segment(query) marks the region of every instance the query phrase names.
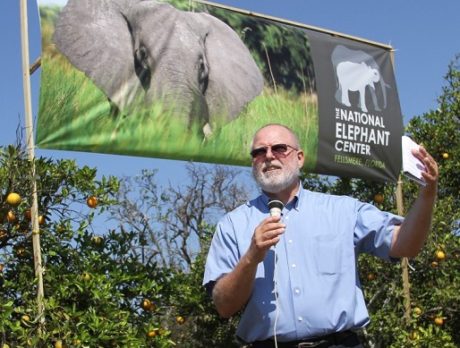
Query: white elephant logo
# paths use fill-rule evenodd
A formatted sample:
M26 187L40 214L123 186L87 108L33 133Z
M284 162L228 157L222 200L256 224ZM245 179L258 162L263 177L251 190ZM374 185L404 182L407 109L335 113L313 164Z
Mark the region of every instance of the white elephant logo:
M366 103L366 91L369 87L373 104L375 111L381 111L382 109L379 105L375 86L378 82L381 88L383 101L383 110L387 105L387 99L386 88L390 87L384 80L381 75L379 67L372 56L365 52L360 50L351 50L339 44L333 51L331 57L332 62L336 76L337 88L335 95L336 101L350 108L349 92L359 92L359 107L362 112L369 112Z

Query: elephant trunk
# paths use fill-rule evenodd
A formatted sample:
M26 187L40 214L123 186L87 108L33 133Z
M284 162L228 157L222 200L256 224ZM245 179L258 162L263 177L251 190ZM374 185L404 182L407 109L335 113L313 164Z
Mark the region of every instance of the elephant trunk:
M383 109L386 109L387 105L387 95L386 88L390 88L390 87L384 80L382 76L380 80L380 85L382 90L383 102Z

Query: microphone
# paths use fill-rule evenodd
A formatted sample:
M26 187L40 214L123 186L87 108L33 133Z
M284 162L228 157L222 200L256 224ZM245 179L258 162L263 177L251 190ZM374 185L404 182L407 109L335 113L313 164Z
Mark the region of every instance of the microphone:
M269 210L270 212L270 216L281 216L281 212L284 207L284 203L278 200L270 200L268 203Z

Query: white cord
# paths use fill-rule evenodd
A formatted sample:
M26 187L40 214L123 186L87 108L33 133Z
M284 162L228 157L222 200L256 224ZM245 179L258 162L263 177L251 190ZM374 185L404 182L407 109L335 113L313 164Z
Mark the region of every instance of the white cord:
M277 324L280 312L279 307L278 287L277 264L277 254L276 243L273 247L274 255L274 265L273 278L275 298L275 318L273 330L273 337L275 348L278 348L277 339ZM270 216L282 216L282 209L284 208L284 204L280 201L273 200L268 203L270 210Z
M275 346L275 348L278 348L277 341L277 325L279 314L279 305L278 292L277 271L277 257L276 244L274 247L274 282L275 302L275 308L276 306L275 312L274 333L273 337Z

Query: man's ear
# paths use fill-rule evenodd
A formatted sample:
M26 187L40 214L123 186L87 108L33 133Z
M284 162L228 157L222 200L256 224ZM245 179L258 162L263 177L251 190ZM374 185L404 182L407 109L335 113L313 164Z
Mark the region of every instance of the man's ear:
M304 159L304 154L302 150L300 150L297 152L297 156L299 164L299 168L302 168L303 167L305 158Z

